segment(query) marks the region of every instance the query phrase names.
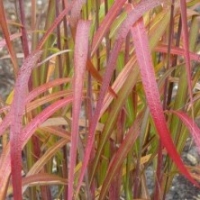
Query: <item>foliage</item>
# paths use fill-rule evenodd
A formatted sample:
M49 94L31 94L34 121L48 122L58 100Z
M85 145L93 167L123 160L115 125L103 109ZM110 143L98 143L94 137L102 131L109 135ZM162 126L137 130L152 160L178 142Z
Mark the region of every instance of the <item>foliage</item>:
M47 8L44 28L40 23L43 14L37 13L37 5L35 0L31 0L31 26L28 25L24 7L24 0L15 1L18 20L8 21L2 0L0 3L0 22L3 38L0 42L0 47L7 50L12 64L15 81L14 88L5 102L1 102L1 119L0 130L2 149L0 160L0 199L5 199L8 195L13 194L15 200L19 200L28 196L28 199L38 199L38 195L43 199L118 199L122 196L126 199L164 199L175 175L179 172L199 188L198 173L193 167L187 167L182 161L180 155L190 132L198 148L200 148L199 129L195 122L199 115L199 91L198 87L199 67L199 23L198 0L185 1L155 0L128 1L124 0L101 0L47 1ZM154 190L150 192L146 183L145 172L149 166L153 168L153 174ZM22 63L16 52L15 40L21 43ZM52 185L57 185L57 194L52 196ZM11 29L18 31L11 35Z

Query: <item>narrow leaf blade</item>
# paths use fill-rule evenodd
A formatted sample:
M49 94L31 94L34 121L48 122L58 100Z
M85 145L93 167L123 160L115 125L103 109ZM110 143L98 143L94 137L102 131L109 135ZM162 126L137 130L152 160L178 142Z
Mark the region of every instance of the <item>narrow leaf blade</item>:
M180 172L189 180L196 185L198 185L198 183L193 179L184 165L180 157L177 152L172 140L166 123L165 118L160 100L159 90L158 89L155 76L150 52L148 44L148 39L144 25L142 21L140 20L132 29L131 31L134 42L137 59L140 67L140 71L143 84L148 105L156 128L162 142L167 151L174 162L177 166Z
M88 21L80 20L78 23L76 31L75 43L74 62L75 71L74 74L74 79L73 88L74 98L72 115L73 119L72 121L71 140L70 161L69 170L69 174L68 195L68 199L71 200L73 196L74 171L75 167L76 159L76 155L79 130L79 115L81 110L82 96L83 89L84 73L85 73L88 54L89 34L90 26L90 22Z
M200 128L196 125L195 121L190 118L187 114L182 111L169 111L171 112L178 116L183 122L190 132L191 133L195 143L196 143L196 145L200 153Z

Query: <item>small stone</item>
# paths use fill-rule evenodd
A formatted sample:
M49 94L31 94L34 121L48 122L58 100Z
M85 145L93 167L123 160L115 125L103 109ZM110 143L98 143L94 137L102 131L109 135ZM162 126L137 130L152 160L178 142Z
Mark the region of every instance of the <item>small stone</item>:
M10 17L12 20L16 20L17 19L16 15L12 14L11 13Z
M198 163L197 158L192 155L188 153L186 157L187 157L188 161L192 162L191 163L191 164L196 165Z
M37 3L38 5L42 5L42 0L38 0Z

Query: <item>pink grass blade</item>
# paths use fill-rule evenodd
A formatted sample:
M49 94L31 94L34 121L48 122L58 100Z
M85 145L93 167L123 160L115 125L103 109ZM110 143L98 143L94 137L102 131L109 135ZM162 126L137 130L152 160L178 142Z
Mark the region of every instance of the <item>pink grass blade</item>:
M37 97L41 94L45 92L49 89L62 84L67 83L71 81L71 78L58 78L58 79L48 82L36 88L29 93L26 99L26 104L28 103Z
M76 0L72 5L71 13L70 22L72 29L74 29L74 27L76 27L77 22L80 17L81 10L82 6L87 2L84 0ZM102 82L102 78L98 71L95 68L92 63L90 59L88 59L87 62L87 68L91 73L93 76L94 77L101 83ZM115 97L116 95L112 89L110 87L109 90ZM73 33L74 30L72 30Z
M65 106L70 103L71 103L73 99L74 99L72 95L70 96L68 96L64 99L57 101L49 106L45 109L39 114L23 129L22 134L21 140L22 142L22 146L24 146L28 140L32 135L37 128L45 121L54 113L64 106Z
M152 62L151 55L148 43L148 39L144 25L142 21L140 21L133 27L131 31L135 47L136 54L140 69L141 76L147 101L155 126L156 129L164 146L172 159L177 166L180 172L189 180L194 184L197 185L199 184L193 179L184 165L179 155L178 154L176 149L170 136L170 133L167 126L160 99L159 91L157 85L153 67Z
M94 54L98 47L105 34L107 33L111 25L118 14L119 12L122 8L126 1L127 0L117 0L119 1L115 1L113 5L109 10L107 14L102 22L99 27L97 31L94 36L92 46L91 56L94 55Z
M45 92L49 89L58 85L69 82L70 80L71 82L71 78L64 78L60 79L57 79L50 82L44 84L36 88L28 94L28 95L25 102L26 105L35 98L39 95ZM5 117L1 123L0 126L0 136L3 135L5 130L10 126L12 113L10 111ZM5 109L10 110L10 108L5 107ZM2 110L4 110L3 108Z
M26 108L26 113L28 113L33 110L36 109L36 108L46 104L47 105L51 103L53 101L55 101L59 99L60 98L64 98L69 95L72 94L72 91L68 91L62 90L57 92L44 96L46 97L42 97L38 99L37 99L34 101L28 104Z
M180 0L180 9L181 13L182 29L183 43L184 51L184 55L186 63L187 77L188 87L190 100L191 106L193 102L192 88L191 71L190 55L189 52L189 43L188 26L187 13L186 8L187 10L186 0Z
M176 47L173 47L172 45L170 52L171 50L171 54L179 55L184 56L184 50L180 48ZM190 59L194 61L200 62L200 55L196 53L190 52L189 51L190 57ZM165 45L161 45L155 48L155 50L159 52L167 53L167 46Z
M21 132L20 145L21 143L20 150L24 147L28 140L34 133L35 130L49 117L55 112L59 109L68 104L72 102L73 98L74 97L70 96L58 101L54 103L45 109L32 120ZM5 152L3 152L0 158L0 164L1 162L0 171L0 198L1 196L1 192L3 193L4 190L6 186L5 184L8 180L11 172L10 151L10 145L9 143L5 150ZM20 171L20 180L21 178L21 169ZM15 184L19 182L19 180L15 183ZM20 192L21 192L21 190L17 191ZM64 139L65 141L67 140L65 139ZM21 153L20 156L21 158Z
M134 123L126 135L125 139L123 141L118 150L113 157L109 165L108 169L107 174L105 177L102 188L100 194L99 200L103 200L106 198L106 194L110 185L111 182L115 175L116 175L117 171L123 163L127 155L130 151L133 146L133 145L140 133L141 119L141 115L142 117L141 113L140 116L136 119Z
M10 175L11 168L10 167L10 145L7 145L3 150L1 153L0 158L0 173L1 171L0 176L0 199L7 199L5 198L7 189L6 189L8 186Z
M72 114L73 120L72 120L71 141L70 160L69 169L69 173L68 178L69 176L68 193L68 200L71 200L73 196L74 171L76 160L77 146L79 130L79 116L81 109L82 97L83 87L84 75L86 68L86 64L88 56L89 34L90 26L90 22L81 20L78 23L76 31L75 43L74 58L74 77L73 88L74 98Z
M44 110L25 127L22 132L21 140L22 144L22 148L24 147L28 140L33 134L36 129L49 117L55 112L59 109L71 102L72 102L73 98L72 96L68 96L70 97L66 97L66 98L56 102L48 107ZM11 172L10 153L10 145L8 145L4 151L2 153L0 159L1 166L0 167L0 198L1 196L3 200L3 191L5 191L6 183L8 180Z
M198 149L198 150L200 154L200 129L197 125L194 120L190 118L187 114L182 111L169 111L171 112L178 116L183 122L190 132Z
M83 6L86 2L86 0L75 0L72 4L71 12L70 21L70 26L71 24L72 28L75 28L77 25L78 21L80 18L81 10Z
M94 112L93 119L91 122L87 143L87 147L85 151L85 155L82 166L78 184L77 193L79 191L81 184L83 180L84 174L89 161L92 148L94 140L94 135L96 126L99 119L101 110L106 93L108 89L111 78L116 65L117 58L124 40L126 37L132 25L146 12L159 5L160 5L161 1L157 0L153 0L149 1L143 0L136 6L134 10L130 12L125 20L122 24L118 32L117 38L110 55L106 69L103 80L103 83L100 91L99 98L96 108Z
M21 190L22 192L21 171L21 149L22 151L21 140L22 120L23 115L25 108L25 102L27 90L28 81L30 77L32 69L36 64L37 60L39 59L41 55L41 51L38 51L33 53L25 59L21 68L19 72L18 78L17 78L14 91L14 97L10 112L11 114L11 126L10 133L11 155L11 163L12 179L14 199L22 199L22 195Z

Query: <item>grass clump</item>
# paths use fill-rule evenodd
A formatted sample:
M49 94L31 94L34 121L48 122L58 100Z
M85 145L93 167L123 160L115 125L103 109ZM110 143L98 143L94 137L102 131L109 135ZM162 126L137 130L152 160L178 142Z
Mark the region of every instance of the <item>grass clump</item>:
M1 118L0 131L2 147L0 162L0 200L12 194L15 200L19 200L24 198L33 199L118 199L122 197L126 199L165 199L175 174L180 173L193 184L199 187L197 172L196 168L185 166L180 156L190 132L199 148L199 127L194 123L199 114L199 91L198 87L199 67L199 22L198 1L174 1L148 0L134 1L118 0L58 1L48 0L43 11L39 13L36 0L29 1L31 16L27 17L27 11L24 0L13 2L16 9L16 18L8 21L2 0L0 7L0 23L3 38L0 42L0 47L7 50L15 79L14 88L5 101L1 102ZM154 187L150 193L146 180L145 173L150 166L153 171L152 179ZM56 195L51 191L55 188L56 184ZM14 41L18 41L18 46L14 45Z

